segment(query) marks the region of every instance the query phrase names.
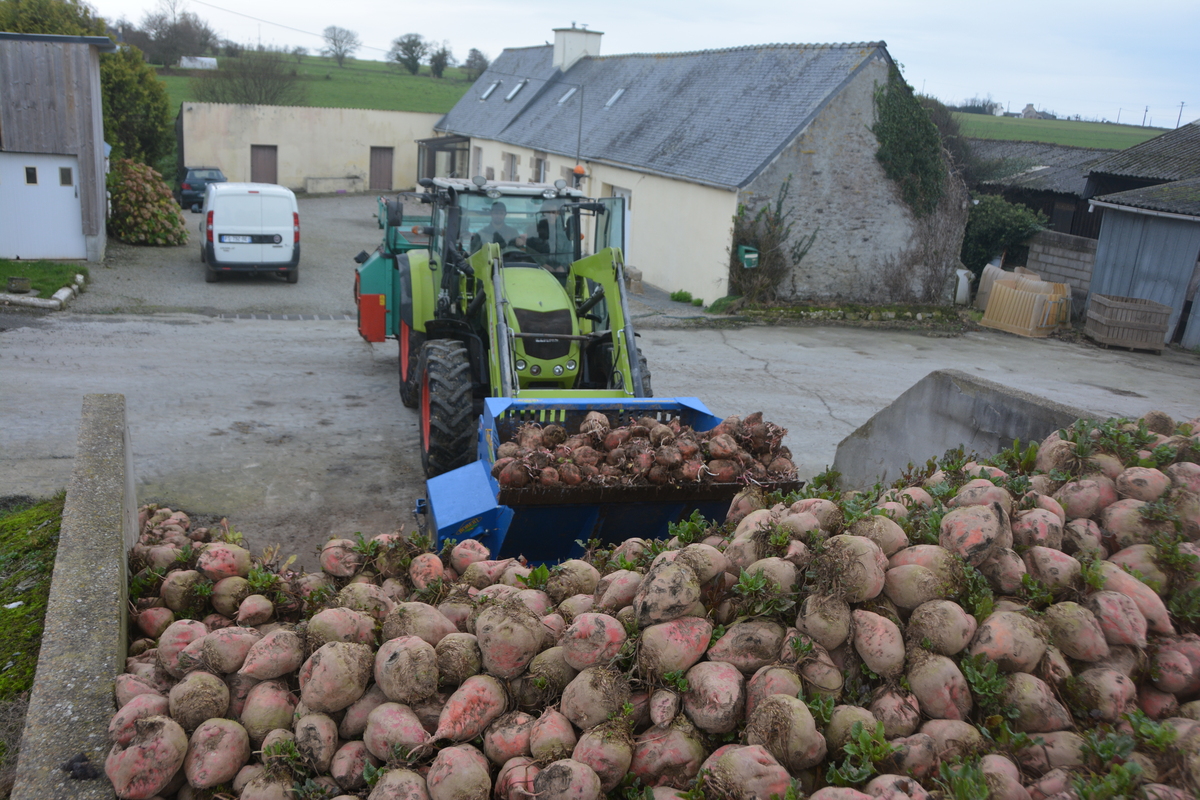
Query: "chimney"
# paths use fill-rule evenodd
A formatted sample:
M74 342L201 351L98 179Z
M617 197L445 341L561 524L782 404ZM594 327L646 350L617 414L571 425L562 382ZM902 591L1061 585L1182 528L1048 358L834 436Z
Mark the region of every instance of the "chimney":
M553 67L565 72L579 60L584 57L599 55L602 32L589 30L585 26L577 28L574 22L570 28L563 28L553 29L555 35L553 59Z

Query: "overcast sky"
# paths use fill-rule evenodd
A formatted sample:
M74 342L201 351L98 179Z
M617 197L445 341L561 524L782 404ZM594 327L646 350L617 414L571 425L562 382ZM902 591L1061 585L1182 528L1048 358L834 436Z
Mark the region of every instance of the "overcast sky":
M672 52L763 44L883 41L913 87L948 103L987 94L1015 112L1030 104L1059 114L1140 124L1174 128L1183 102L1182 122L1200 119L1200 3L1195 0L1088 0L1009 0L984 4L970 0L848 0L762 0L740 3L712 0L609 0L585 5L544 0L459 0L450 2L382 3L377 0L342 0L330 3L260 0L178 0L225 38L250 44L321 49L320 31L332 24L357 32L364 45L357 57L382 61L392 40L411 31L435 41L446 41L460 60L474 47L494 58L506 47L538 45L553 40L552 28L577 23L602 32L601 53ZM92 0L99 13L111 21L123 18L138 24L157 0Z

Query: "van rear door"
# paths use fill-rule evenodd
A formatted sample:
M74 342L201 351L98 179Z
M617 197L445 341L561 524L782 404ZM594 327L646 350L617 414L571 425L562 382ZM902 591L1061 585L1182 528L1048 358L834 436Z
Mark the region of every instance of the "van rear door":
M293 215L293 202L291 198L283 195L266 194L261 196L261 216L262 220L261 231L264 236L261 257L264 263L287 263L293 259L295 237Z
M216 201L213 217L213 245L218 262L245 264L262 264L264 247L261 243L262 225L262 196L256 192L222 192Z

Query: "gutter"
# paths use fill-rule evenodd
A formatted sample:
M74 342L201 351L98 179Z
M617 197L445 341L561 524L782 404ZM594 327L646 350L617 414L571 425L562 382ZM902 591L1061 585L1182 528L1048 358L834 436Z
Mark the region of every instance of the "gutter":
M1174 213L1141 208L1096 200L1089 200L1089 212L1090 214L1095 206L1133 213L1156 217L1196 222L1200 222L1200 216Z
M675 174L600 158L578 155L579 161L622 169L632 172L675 180L732 192L738 191L739 187L735 185L718 183L680 174ZM539 149L523 143L461 132L446 128L441 132L451 135L465 136L473 140L485 140L527 149L572 159L577 158L576 154L563 152L550 149Z

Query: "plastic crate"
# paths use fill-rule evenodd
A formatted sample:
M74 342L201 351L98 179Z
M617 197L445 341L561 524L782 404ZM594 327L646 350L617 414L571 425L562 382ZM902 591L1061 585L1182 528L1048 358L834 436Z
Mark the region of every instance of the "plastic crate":
M1056 329L1069 323L1071 298L1070 287L1066 284L1048 282L1021 277L995 281L988 296L987 306L980 324L985 327L1029 337L1045 337Z
M1150 300L1117 296L1094 295L1090 298L1085 326L1085 334L1098 343L1108 346L1118 346L1131 349L1148 350L1160 353L1164 349L1169 321L1173 308Z

